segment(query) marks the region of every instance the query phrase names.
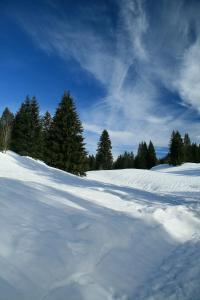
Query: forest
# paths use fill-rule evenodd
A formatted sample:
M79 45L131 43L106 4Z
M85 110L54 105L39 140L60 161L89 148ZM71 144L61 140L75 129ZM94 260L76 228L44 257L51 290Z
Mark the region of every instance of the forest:
M180 165L185 162L189 162L200 163L200 145L191 141L188 132L182 137L179 131L173 131L168 143L169 147L168 153L165 157L157 158L155 147L151 139L148 143L145 141L140 141L136 155L135 153L126 151L119 155L114 161L112 151L112 144L108 130L104 129L101 134L97 146L96 154L89 155L87 151L87 146L84 141L83 128L81 121L77 112L74 100L69 92L65 92L53 116L48 111L41 117L38 100L34 97L31 98L27 96L15 115L6 106L0 119L0 150L3 152L10 150L24 156L29 156L43 161L50 166L81 176L85 175L87 171L94 170L127 169L127 168L150 169L158 164Z

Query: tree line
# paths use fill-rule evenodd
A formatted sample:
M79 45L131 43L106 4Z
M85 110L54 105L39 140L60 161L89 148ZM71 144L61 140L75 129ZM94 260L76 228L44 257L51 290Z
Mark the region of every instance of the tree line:
M182 139L180 132L179 134L179 131L173 131L171 137L169 147L169 154L163 160L171 165L177 166L175 165L180 165L185 162L200 163L200 145L196 143L192 142L187 132Z
M125 151L124 153L119 155L114 162L113 159L111 150L112 148L110 139L107 131L104 130L100 138L98 145L97 152L96 156L92 155L88 156L89 168L91 170L108 169L126 169L131 168L146 169L150 169L156 165L157 161L156 152L153 144L150 140L148 147L145 141L140 143L138 149L136 157L133 152L129 152Z
M69 92L65 92L53 116L48 111L41 117L38 102L35 97L30 98L28 95L15 115L6 107L0 119L0 150L4 152L11 150L21 155L28 156L42 160L50 166L81 176L85 175L86 171L90 170L138 168L141 169L150 169L158 163L168 163L174 165L178 165L184 162L200 162L200 146L195 143L191 143L188 133L182 138L178 131L172 133L169 146L169 152L163 159L157 160L156 153L152 140L148 144L144 141L139 144L137 154L134 156L133 152L125 152L119 155L116 160L113 159L112 150L112 144L107 130L103 130L98 142L96 155L88 155L83 135L83 127L77 112L74 101Z

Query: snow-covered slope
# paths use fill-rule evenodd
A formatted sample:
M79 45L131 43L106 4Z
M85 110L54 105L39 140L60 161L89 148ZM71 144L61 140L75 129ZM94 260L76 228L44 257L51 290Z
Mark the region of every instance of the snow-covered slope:
M49 167L30 158L21 157L13 153L4 154L0 153L0 300L89 300L182 299L199 299L200 291L200 164L186 164L180 167L171 168L167 166L150 171L142 170L128 170L89 172L87 178L80 178Z

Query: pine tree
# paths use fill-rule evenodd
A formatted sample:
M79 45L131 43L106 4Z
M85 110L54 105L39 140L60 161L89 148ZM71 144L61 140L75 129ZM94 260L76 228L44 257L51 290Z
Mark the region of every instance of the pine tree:
M192 143L190 149L191 153L190 151L191 155L191 162L195 163L199 163L200 162L199 149L199 145L198 147L196 143Z
M47 154L46 159L47 163L55 167L80 176L85 175L85 171L87 170L87 159L84 141L83 134L83 128L80 120L76 111L75 105L73 100L69 93L64 93L64 94L54 116L49 130Z
M185 133L183 141L183 146L184 158L184 162L190 162L192 161L191 152L191 141L189 135L186 133Z
M123 155L120 154L114 162L113 165L113 169L123 169L124 167L124 159Z
M125 151L124 154L118 156L116 160L113 165L113 168L116 169L123 169L134 168L134 156L133 152L129 152L131 153Z
M25 101L22 103L20 108L15 117L13 125L12 137L12 141L11 146L12 150L21 155L29 155L30 147L30 140L31 136L30 133L31 129L30 122L31 115L30 102L30 98L27 96Z
M96 160L94 155L89 155L88 158L88 170L91 171L96 169Z
M32 100L27 96L25 101L22 104L19 110L16 115L13 123L12 140L11 147L12 145L12 150L21 155L26 155L30 156L34 158L41 158L41 123L39 113L39 107L36 99L33 96Z
M52 119L51 114L47 111L44 116L43 116L41 121L42 127L42 159L45 160L45 159L48 154L49 135L50 127L51 129Z
M171 136L170 144L169 149L169 162L170 164L175 166L177 165L181 165L184 159L184 153L183 142L180 134L178 131L174 132L174 130Z
M198 146L198 163L200 163L200 143Z
M9 149L11 140L12 129L13 125L14 116L7 107L6 107L2 114L0 121L0 149L5 152Z
M110 170L108 169L112 169L113 162L112 149L111 141L107 130L103 130L99 140L98 145L96 157L96 169L100 170L105 169Z
M157 161L155 149L153 144L151 140L148 146L147 161L147 168L150 169L156 165Z
M49 133L48 132L51 126L52 120L51 114L47 111L46 112L43 117L42 120L42 131L43 131L45 135Z
M148 150L146 142L143 142L139 144L137 155L135 159L135 164L136 168L141 169L147 169L148 167L147 158L148 160Z
M35 97L33 97L30 103L31 109L31 120L30 118L31 124L31 147L29 152L31 157L38 158L42 158L42 126L39 109L39 105Z
M169 164L169 153L163 157L159 159L158 159L157 163L160 164Z
M134 168L134 156L133 152L129 152L131 153L125 151L124 156L124 167L125 169Z

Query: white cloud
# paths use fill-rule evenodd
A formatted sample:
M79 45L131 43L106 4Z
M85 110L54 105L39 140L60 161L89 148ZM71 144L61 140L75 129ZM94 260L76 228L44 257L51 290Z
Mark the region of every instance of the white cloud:
M152 25L145 9L146 0L124 0L117 2L119 14L115 30L113 29L105 6L99 6L98 11L89 8L86 15L81 13L79 19L69 19L63 14L58 16L50 14L43 17L27 14L17 14L18 21L31 36L39 47L48 53L55 53L67 61L71 58L75 59L81 67L89 72L104 85L107 92L106 97L97 105L92 106L82 113L85 123L86 131L99 135L103 128L108 128L116 148L121 143L135 147L139 141L153 139L158 146L165 146L173 129L180 129L184 131L192 131L194 137L198 137L198 126L186 120L187 115L178 116L176 111L168 108L167 102L159 101L162 97L158 85L160 84L172 91L177 91L181 96L185 104L189 104L200 111L200 91L199 87L200 77L199 63L200 59L200 39L194 44L188 43L188 34L192 19L197 28L196 33L197 37L199 33L198 15L195 14L195 8L188 10L184 7L182 0L172 1L160 1L162 10L158 19L160 23ZM100 20L104 27L96 31L95 22ZM88 21L93 22L95 26L87 26Z
M142 5L144 1L138 0L133 1L131 0L123 0L120 4L121 15L122 21L122 25L125 32L126 38L128 37L130 44L132 47L130 49L132 53L132 58L137 57L138 59L147 60L148 58L148 54L146 50L142 41L143 40L143 36L146 32L148 28L148 24L147 22L145 13Z
M191 105L200 111L200 40L197 41L197 42L188 49L186 51L183 58L183 62L182 66L180 70L180 75L176 83L176 85L178 88L181 95L185 102Z

